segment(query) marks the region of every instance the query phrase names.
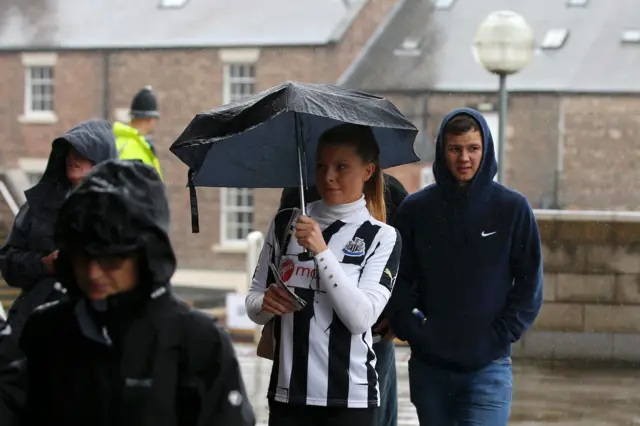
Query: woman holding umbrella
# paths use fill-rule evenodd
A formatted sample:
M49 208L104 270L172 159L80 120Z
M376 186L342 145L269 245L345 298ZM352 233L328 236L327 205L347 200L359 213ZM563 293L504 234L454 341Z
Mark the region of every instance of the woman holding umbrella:
M381 97L332 85L286 82L265 91L196 115L170 149L187 165L193 232L199 232L196 187L282 188L300 186L301 209L280 211L271 223L246 302L249 317L258 324L265 324L258 355L274 360L268 395L270 406L270 426L300 425L375 426L379 396L371 329L387 303L395 280L400 256L401 242L395 230L385 224L384 183L382 169L419 161L413 148L418 130L390 101ZM323 199L309 204L304 202L304 187L315 184Z
M284 233L276 232L276 223L271 223L246 302L248 316L259 325L273 321L274 361L268 393L270 411L269 426L376 425L379 396L371 329L383 310L390 296L400 260L401 240L394 228L385 224L384 180L379 161L380 150L371 128L353 124L341 124L326 131L320 136L316 156L316 184L322 200L308 204L305 216L294 209ZM283 284L305 303L296 303ZM269 266L273 264L278 265L276 278Z

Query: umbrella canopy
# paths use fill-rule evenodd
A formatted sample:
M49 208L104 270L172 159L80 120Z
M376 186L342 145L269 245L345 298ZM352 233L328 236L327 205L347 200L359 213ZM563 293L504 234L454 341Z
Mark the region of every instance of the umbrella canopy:
M381 167L385 168L420 161L413 148L418 130L390 101L370 94L330 85L287 82L237 102L197 115L169 149L189 167L188 181L191 188L192 216L195 211L195 186L265 188L279 188L314 184L315 156L319 136L326 130L339 124L348 123L368 126L372 129L380 150Z
M169 149L191 169L193 183L197 186L267 188L281 188L299 185L297 144L302 143L303 160L306 165L306 184L312 184L314 178L316 146L321 133L330 128L343 123L349 123L371 126L381 151L381 167L386 168L418 161L413 146L418 130L390 101L376 96L329 85L295 83L289 82L231 104L206 112L198 114Z

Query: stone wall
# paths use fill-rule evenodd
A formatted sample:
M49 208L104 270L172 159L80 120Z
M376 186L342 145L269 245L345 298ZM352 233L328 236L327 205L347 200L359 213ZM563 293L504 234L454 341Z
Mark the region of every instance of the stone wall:
M631 361L640 361L640 213L630 212L605 212L536 210L536 214L542 238L545 272L544 302L540 315L532 328L514 348L514 356L560 359L580 358Z
M640 114L640 97L636 94L574 94L510 92L507 130L505 184L525 195L534 207L543 208L556 204L561 209L634 211L640 209L640 193L637 189L640 181L640 167L636 167L640 156L640 127L637 122ZM442 120L452 109L467 106L476 108L480 105L497 107L496 93L432 92L428 93L396 91L380 93L390 99L420 130L417 141L425 161L433 161L435 139ZM493 133L494 143L498 133Z

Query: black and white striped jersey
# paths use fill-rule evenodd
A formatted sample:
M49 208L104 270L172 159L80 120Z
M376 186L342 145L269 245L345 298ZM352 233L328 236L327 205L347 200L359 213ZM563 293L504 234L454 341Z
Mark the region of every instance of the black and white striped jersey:
M329 206L321 201L309 204L307 214L319 223L328 249L308 261L300 261L296 255L304 251L292 237L279 264L280 277L296 294L307 302L305 309L274 318L275 353L268 396L279 402L297 404L359 408L379 406L378 385L372 341L371 328L382 312L390 296L400 262L401 240L394 228L374 219L370 214L363 198L349 205ZM257 323L265 324L274 316L261 311L263 295L267 287L268 267L276 241L273 223L265 241L246 302L248 316Z

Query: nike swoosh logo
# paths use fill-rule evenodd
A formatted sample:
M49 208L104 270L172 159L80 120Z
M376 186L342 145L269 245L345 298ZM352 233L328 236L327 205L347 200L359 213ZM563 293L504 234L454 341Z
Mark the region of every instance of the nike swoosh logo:
M483 237L485 237L490 236L497 233L497 231L492 232L488 233L485 233L483 230L481 233L482 238Z

